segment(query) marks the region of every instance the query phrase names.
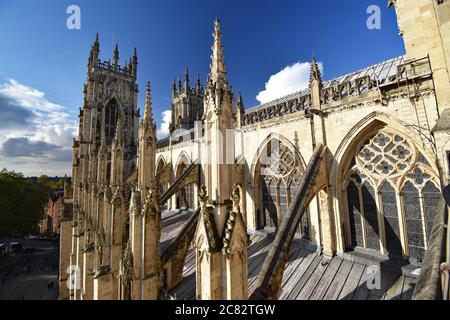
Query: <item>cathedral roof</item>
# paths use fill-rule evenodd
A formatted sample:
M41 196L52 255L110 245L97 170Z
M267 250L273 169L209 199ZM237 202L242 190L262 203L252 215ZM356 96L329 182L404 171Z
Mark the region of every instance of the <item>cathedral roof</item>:
M381 85L396 81L391 78L396 75L398 66L405 62L407 56L398 56L400 57L393 58L368 67L324 82L323 90L333 86L337 86L345 82L352 81L367 76L369 76L371 80L378 80ZM307 88L266 103L247 109L246 113L255 111L260 109L264 109L272 106L281 104L307 95L309 92L309 88Z

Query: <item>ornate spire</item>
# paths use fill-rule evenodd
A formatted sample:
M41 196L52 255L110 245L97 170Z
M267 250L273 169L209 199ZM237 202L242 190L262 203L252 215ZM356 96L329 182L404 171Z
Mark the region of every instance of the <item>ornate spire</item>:
M177 89L176 83L176 79L175 76L173 80L172 91L172 97L173 99L176 95Z
M187 66L185 70L184 80L184 84L185 90L189 87L189 71Z
M211 55L212 62L210 66L210 78L213 82L217 82L219 80L225 80L226 78L225 66L223 52L223 48L222 44L221 39L222 34L220 30L220 22L217 18L214 22L214 31L213 35L214 39L214 43L212 49L212 57Z
M198 92L202 91L202 87L200 79L200 77L197 73L196 85L196 89Z
M244 111L244 102L240 91L239 90L238 94L237 109L243 111Z
M152 110L151 95L151 90L150 81L147 82L146 91L145 107L144 114L144 121L148 121L152 122L153 120Z
M309 84L311 85L314 80L318 82L320 87L322 86L322 82L321 73L318 66L315 55L314 55L312 60L310 74L310 79Z
M311 66L310 77L309 86L311 94L311 108L320 109L322 101L321 100L323 84L322 82L321 75L315 56L314 55L312 61Z
M236 114L237 126L240 127L243 125L244 114L245 114L244 102L240 90L238 94L237 107Z
M114 63L114 67L117 68L119 60L119 55L118 44L116 44L114 52L113 63Z
M136 46L133 51L133 55L131 64L132 66L133 71L133 75L136 79L137 77L137 68L138 62L137 51Z
M181 91L182 87L181 77L179 74L178 79L178 91Z
M96 65L99 55L100 50L99 39L99 35L100 34L96 33L96 38L91 48L88 65L89 71L95 65Z
M93 51L99 52L100 47L99 40L99 34L97 31L96 36L96 38L94 43L92 47Z

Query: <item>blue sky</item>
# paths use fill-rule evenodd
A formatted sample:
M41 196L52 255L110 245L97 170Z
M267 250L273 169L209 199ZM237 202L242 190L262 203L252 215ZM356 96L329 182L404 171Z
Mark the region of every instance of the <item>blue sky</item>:
M0 166L23 171L26 175L70 173L70 140L76 127L78 108L82 106L82 90L85 79L88 54L96 32L100 33L101 57L107 60L112 56L112 44L118 42L121 58L131 58L133 48L137 47L139 60L138 81L140 86L139 105L143 106L145 82L151 80L155 120L161 124L163 111L170 105L171 85L173 77L184 72L185 66L189 67L192 81L199 72L203 84L207 77L210 60L214 17L221 20L225 58L230 84L243 95L246 107L258 105L257 97L271 77L287 67L291 71L291 79L303 73L314 52L321 63L326 80L405 53L403 43L398 31L394 8L387 9L387 0L298 1L250 0L199 0L109 1L91 0L87 1L41 0L0 0L0 37L3 43L0 53L0 114L12 124L13 116L34 114L20 131L0 122ZM374 4L381 7L381 30L370 30L366 27L367 7ZM66 29L67 7L74 4L81 8L81 30ZM42 143L47 144L48 150L42 152ZM21 143L13 148L13 142ZM12 106L22 107L19 111ZM302 80L292 79L300 84ZM44 121L47 116L51 121Z

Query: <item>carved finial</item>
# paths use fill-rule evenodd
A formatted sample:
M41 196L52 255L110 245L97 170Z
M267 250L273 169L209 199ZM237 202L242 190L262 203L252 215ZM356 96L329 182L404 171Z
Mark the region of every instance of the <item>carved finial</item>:
M131 64L132 66L132 70L134 78L137 78L137 67L138 63L137 50L135 47L134 50Z
M178 75L178 91L181 91L182 90L182 86L181 77L182 76Z
M196 89L198 92L202 91L202 87L200 79L200 77L197 73L196 85Z
M155 180L148 192L146 200L144 206L143 210L145 215L152 215L159 214L161 211L161 201L159 191L156 184Z
M150 81L147 81L146 92L145 108L144 113L144 121L148 121L152 122L153 120L152 110L151 97L151 88Z
M99 40L99 34L97 31L96 36L93 46L93 50L98 52L99 50L99 45L100 47Z
M243 114L245 109L244 104L243 98L240 91L239 90L238 94L237 109L239 113Z
M115 68L117 68L119 61L119 54L118 45L117 43L115 47L113 61Z
M184 84L186 90L189 86L189 72L188 67L186 67L185 71L184 80Z
M317 81L319 84L319 86L322 86L322 82L321 73L318 65L316 59L315 55L314 55L312 60L310 74L310 78L309 83L311 87L311 85L313 81Z
M214 22L214 34L213 32L214 43L212 47L212 57L211 55L212 62L210 68L210 77L213 82L217 82L219 80L225 80L226 78L225 66L223 52L223 48L222 44L221 39L222 34L220 30L220 22L217 18Z

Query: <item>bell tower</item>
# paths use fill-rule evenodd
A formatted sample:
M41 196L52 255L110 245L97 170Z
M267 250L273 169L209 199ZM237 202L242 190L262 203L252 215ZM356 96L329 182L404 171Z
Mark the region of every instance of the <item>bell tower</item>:
M115 46L112 60L101 60L99 37L97 33L88 58L87 80L84 86L84 103L80 111L80 124L78 137L74 142L73 173L74 207L81 210L89 223L86 227L78 226L77 234L82 236L74 237L73 241L77 244L73 259L81 270L83 287L79 291L73 293L73 299L117 299L118 261L123 250L121 245L126 226L125 199L130 198L125 187L126 179L136 168L137 154L138 120L137 99L138 87L136 81L138 60L135 49L132 58L120 64L119 55L119 46Z

